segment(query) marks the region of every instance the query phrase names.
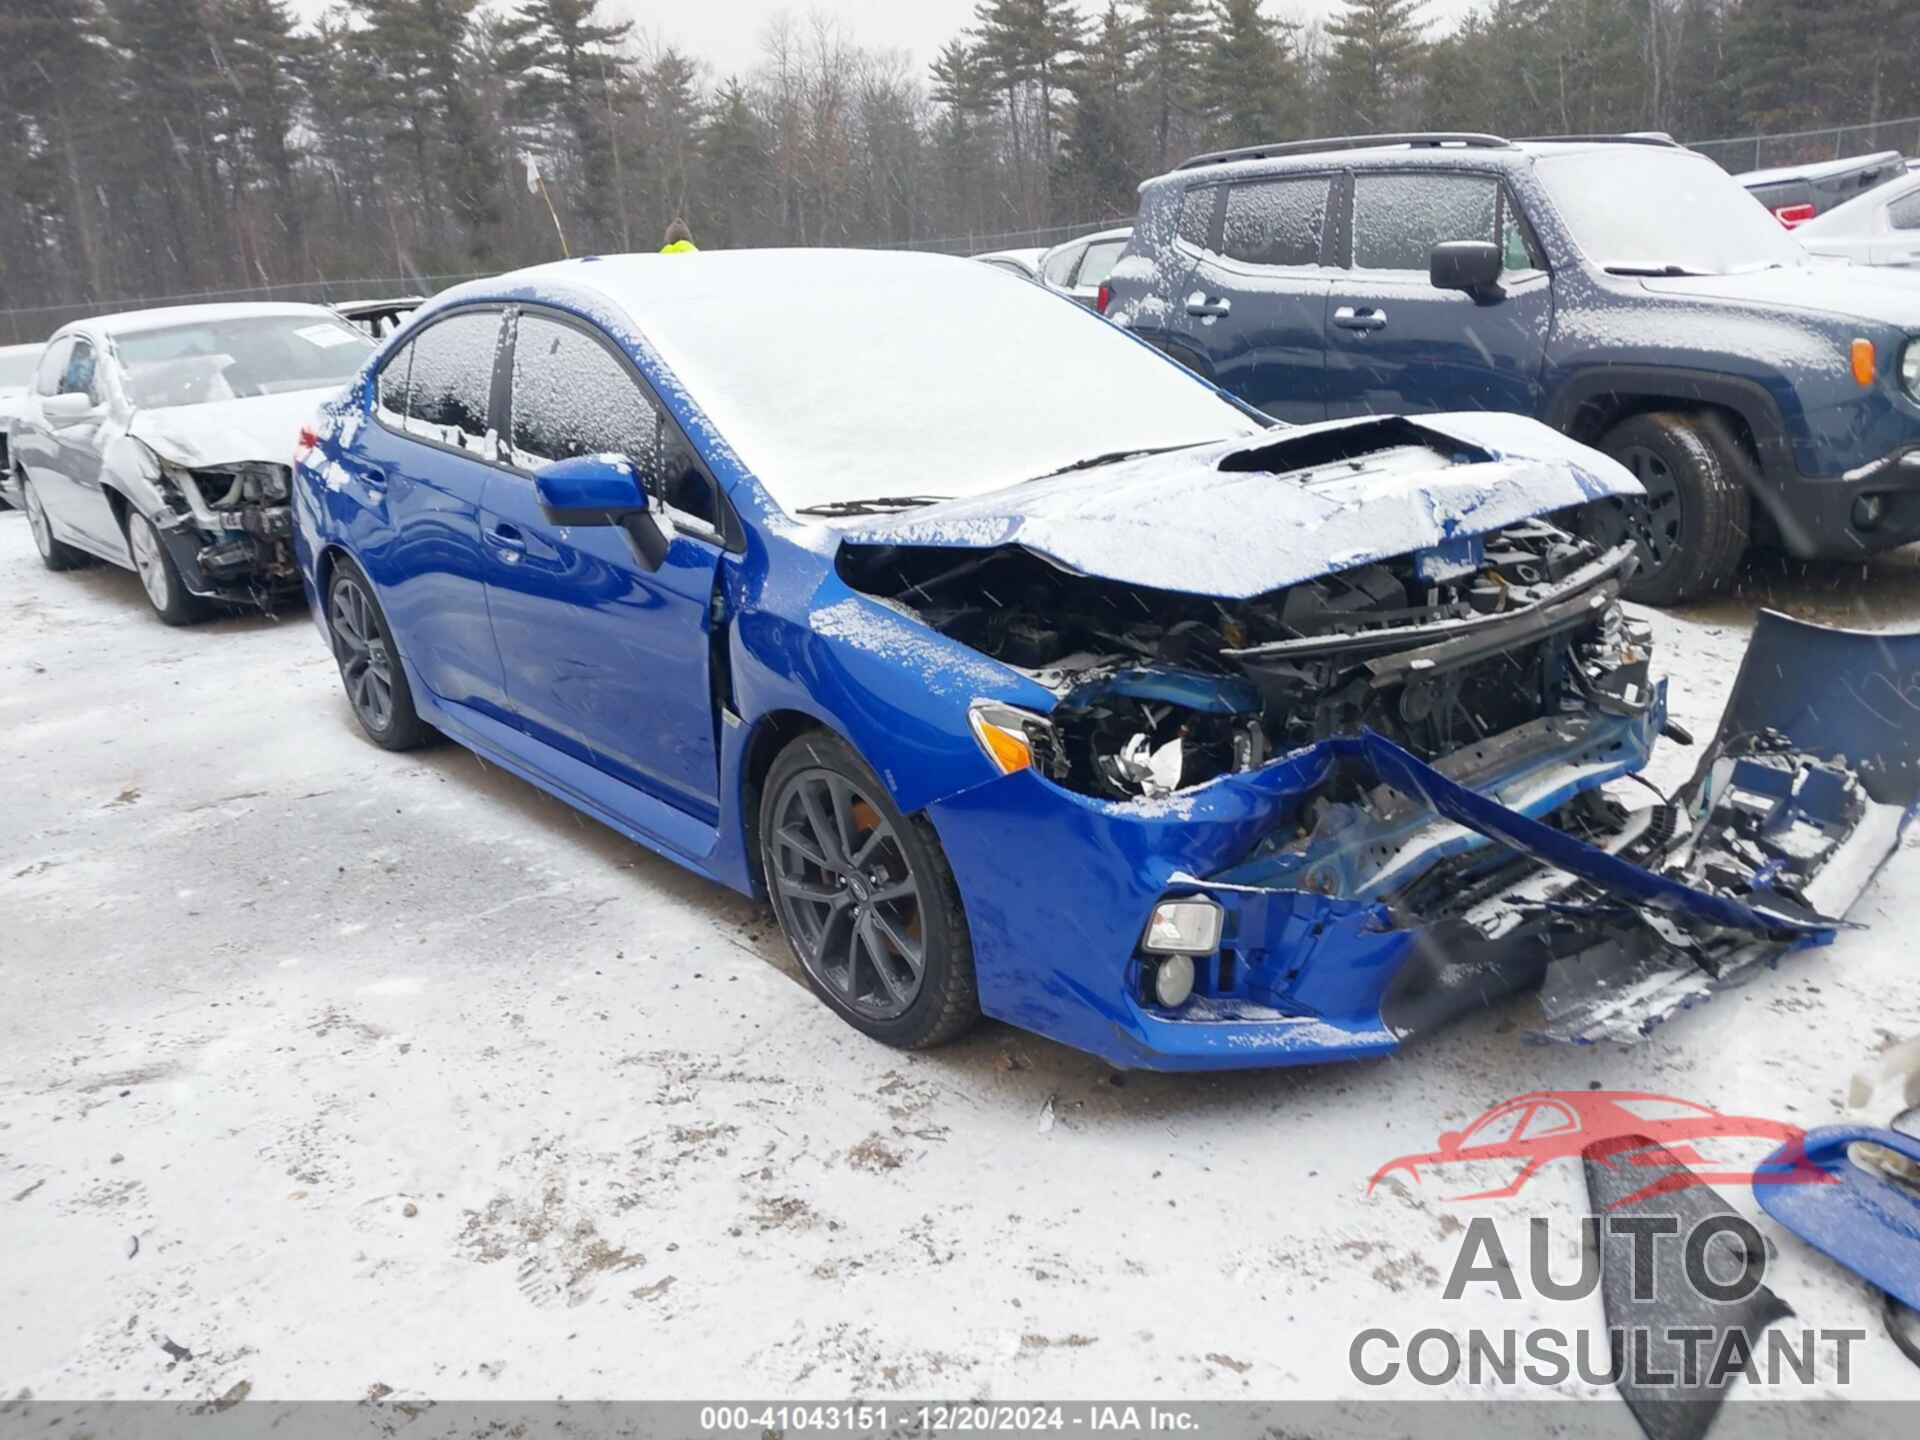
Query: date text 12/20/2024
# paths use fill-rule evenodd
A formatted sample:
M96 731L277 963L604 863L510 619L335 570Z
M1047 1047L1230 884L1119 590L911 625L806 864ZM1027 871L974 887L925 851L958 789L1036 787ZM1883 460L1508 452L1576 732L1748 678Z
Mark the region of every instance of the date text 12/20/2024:
M714 1436L821 1433L860 1435L887 1433L892 1426L904 1425L912 1434L1010 1434L1034 1432L1141 1433L1197 1433L1200 1423L1198 1416L1188 1408L1118 1403L1086 1403L1074 1405L1024 1404L921 1403L907 1406L857 1403L849 1404L741 1405L703 1406L699 1415L702 1432Z

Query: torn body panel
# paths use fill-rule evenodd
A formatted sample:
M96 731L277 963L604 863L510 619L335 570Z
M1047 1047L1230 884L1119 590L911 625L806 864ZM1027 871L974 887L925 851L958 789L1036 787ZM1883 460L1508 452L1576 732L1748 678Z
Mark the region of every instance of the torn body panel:
M1628 809L1606 794L1608 784L1641 770L1666 723L1664 688L1651 688L1641 709L1550 714L1432 759L1373 731L1329 736L1263 765L1168 795L1121 802L1074 795L1036 776L1009 777L1050 795L1010 796L991 786L933 807L963 886L972 868L1004 867L1005 854L1096 853L1114 860L1097 875L1033 873L976 932L983 1000L990 1011L1132 1066L1178 1069L1323 1062L1385 1052L1514 992L1539 990L1545 1034L1569 1040L1629 1039L1758 962L1831 940L1850 905L1895 847L1915 799L1914 730L1890 704L1865 709L1857 697L1905 695L1920 666L1920 636L1853 636L1768 615L1698 774L1670 803ZM1203 896L1225 912L1217 950L1196 958L1194 995L1177 1008L1156 1004L1143 934L1156 903ZM1037 985L1017 973L1032 955L1001 949L1003 934L1070 934L1054 971ZM1079 1022L1099 965L1124 966L1126 1003L1106 1006L1101 1028ZM1001 823L976 846L974 822L989 814Z

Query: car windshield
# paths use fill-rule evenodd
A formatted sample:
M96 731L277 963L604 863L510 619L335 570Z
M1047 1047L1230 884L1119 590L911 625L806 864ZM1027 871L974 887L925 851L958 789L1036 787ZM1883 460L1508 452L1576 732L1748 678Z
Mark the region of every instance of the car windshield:
M712 252L669 285L649 285L631 300L642 329L719 432L785 510L907 508L933 499L978 495L1088 460L1251 433L1260 423L1186 371L1087 310L1041 288L1015 285L974 262L890 253L815 252ZM778 301L778 320L756 299L762 293ZM623 262L646 280L645 256Z
M1625 144L1606 148L1541 156L1536 171L1582 252L1597 265L1617 273L1722 275L1806 263L1805 253L1766 208L1709 159L1688 151Z
M0 351L0 389L26 388L30 383L41 352L39 347Z
M180 407L341 385L351 378L374 347L366 336L343 321L325 314L286 314L208 320L123 333L113 343L131 405L144 409Z

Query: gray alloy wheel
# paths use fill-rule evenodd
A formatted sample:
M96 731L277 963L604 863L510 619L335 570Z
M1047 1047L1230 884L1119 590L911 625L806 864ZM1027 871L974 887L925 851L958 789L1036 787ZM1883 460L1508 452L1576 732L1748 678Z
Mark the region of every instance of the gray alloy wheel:
M813 979L861 1019L882 1022L899 1019L920 996L926 961L921 892L909 855L889 819L846 777L826 768L811 768L790 776L773 800L768 879L783 927Z
M172 586L158 535L144 517L130 517L128 528L128 542L135 569L156 611L165 612L172 598Z
M418 715L398 649L370 582L352 561L342 555L327 586L326 615L333 648L347 697L363 732L376 744L391 751L407 751L434 740L437 732Z
M330 616L340 671L350 700L363 725L374 734L384 734L391 729L395 713L393 663L387 635L370 598L356 577L342 576L333 587Z

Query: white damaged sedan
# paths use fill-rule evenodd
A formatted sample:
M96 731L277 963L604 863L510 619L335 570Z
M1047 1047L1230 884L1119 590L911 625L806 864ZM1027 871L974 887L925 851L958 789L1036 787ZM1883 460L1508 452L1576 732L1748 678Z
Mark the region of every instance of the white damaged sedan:
M150 310L97 317L63 326L48 342L11 430L11 489L22 499L41 558L58 571L98 558L137 571L158 618L170 624L192 623L213 603L264 604L299 587L290 543L289 476L299 431L321 402L353 376L374 347L366 336L324 306L256 302Z

